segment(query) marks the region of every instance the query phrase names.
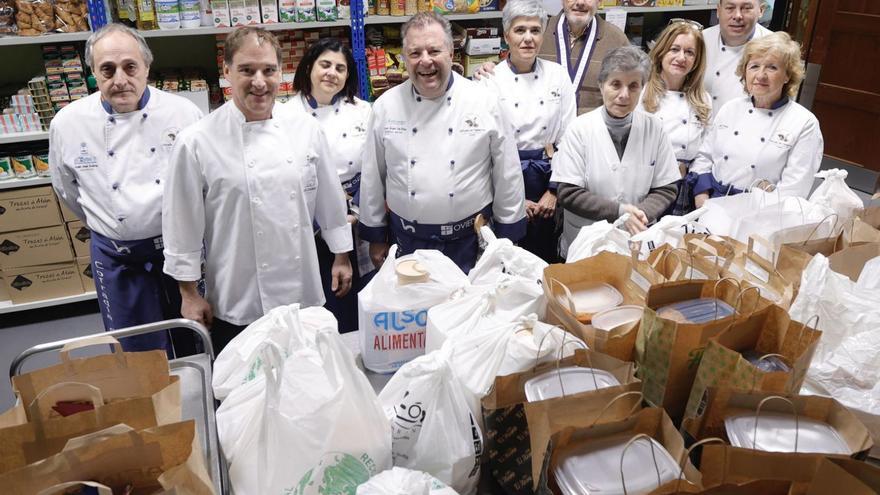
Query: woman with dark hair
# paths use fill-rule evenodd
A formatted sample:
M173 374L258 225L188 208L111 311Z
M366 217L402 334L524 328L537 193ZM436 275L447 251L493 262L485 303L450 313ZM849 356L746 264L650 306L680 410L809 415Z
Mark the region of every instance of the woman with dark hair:
M330 145L331 158L348 199L349 206L348 219L353 226L357 223L361 164L366 136L366 127L372 110L368 103L356 97L358 82L352 50L337 38L322 38L310 46L299 65L294 77L294 86L297 92L287 105L307 112L319 121ZM331 281L332 254L325 243L318 238L317 246L321 274L326 300L325 307L331 311L339 322L339 332L355 330L357 326L357 292L366 282L365 276L375 269L370 260L367 243L356 240L352 263L358 267L354 270L353 289L347 296L340 298L335 296Z

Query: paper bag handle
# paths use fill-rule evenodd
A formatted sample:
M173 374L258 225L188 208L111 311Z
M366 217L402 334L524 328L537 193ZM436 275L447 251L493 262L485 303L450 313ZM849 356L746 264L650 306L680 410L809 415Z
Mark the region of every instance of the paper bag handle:
M784 355L776 353L768 353L758 358L757 362L761 362L768 358L773 357L777 357L783 360L787 361L787 359ZM753 381L752 385L751 392L755 392L757 388L758 377L762 373L761 370L756 368L756 369L753 375Z
M774 395L762 399L757 406L753 434L753 443L752 450L756 450L757 432L758 423L761 411L765 403L771 400L780 400L788 403L791 407L795 417L795 432L794 453L797 453L799 430L799 415L797 410L792 401L782 396Z
M715 300L715 311L713 320L717 320L718 314L718 300L719 300L717 292L720 284L725 281L730 283L739 291L738 294L741 295L743 291L741 285L738 280L731 277L724 277L717 280L713 286L713 297Z
M696 447L711 443L720 443L727 446L727 442L718 437L709 437L696 442L688 448L685 451L682 458L679 463L680 469L675 491L680 492L681 483L684 477L684 472L685 466L692 452ZM722 476L722 485L726 477L726 471ZM725 462L724 463L726 468L726 460L727 450L724 451Z
M831 213L822 219L821 221L816 224L806 239L803 241L802 245L806 245L812 238L814 234L818 231L818 228L824 224L829 218L834 217L835 220L832 226L831 235L833 235L836 230L838 223L840 219L838 213ZM856 217L853 217L853 224Z
M555 278L552 278L548 281L550 285L551 294L554 294L558 302L565 307L567 302L568 309L573 317L577 317L577 311L575 306L573 300L571 293L567 286L562 283ZM558 294L554 293L553 288L555 284L561 287L564 293L565 300L562 300L562 296Z
M741 305L743 301L743 295L749 291L754 290L758 292L756 296L755 302L749 315L750 316L754 314L756 310L757 311L760 299L760 289L755 285L743 289L739 292L735 306L735 311L742 315L746 314L741 310ZM717 311L717 305L716 308Z
M60 483L44 489L37 493L37 495L55 495L65 493L66 489L80 485L95 488L97 491L97 495L113 495L111 488L99 483L88 481L69 481L71 482Z
M563 356L564 348L566 343L565 341L567 332L563 330L562 342L561 342L556 363L556 369L562 395L562 397L565 397L564 383L561 375L560 362ZM591 359L588 353L586 355L588 365L591 373L595 388L597 391L599 389L597 380L595 374L595 370L592 365ZM589 349L583 341L577 340L572 340L571 342L577 345L581 345L584 349L589 350Z
M678 248L672 249L666 251L660 259L660 263L663 269L668 273L668 259L670 254L675 254L676 259L678 259L680 268L681 267L685 266L683 262L676 251L677 251L683 248ZM691 265L690 280L692 280L693 274L693 259L692 254L684 250L686 252L691 256ZM672 281L678 280L678 273L669 276L668 279ZM688 270L684 270L686 274Z
M99 334L94 336L82 339L78 339L77 341L68 343L63 346L59 352L59 356L61 361L66 364L70 361L69 355L70 351L78 349L97 345L108 344L113 347L113 352L118 358L123 359L123 350L119 341L112 336Z
M99 388L89 384L78 382L61 382L52 385L42 390L31 402L28 406L28 411L31 421L37 423L42 423L44 418L42 414L41 405L45 400L60 399L64 400L73 398L80 399L87 399L91 401L96 411L104 405L103 394Z
M642 392L636 391L630 391L619 394L610 401L606 404L590 425L589 427L593 427L609 409L613 404L623 397L627 396L638 395L641 399L636 404L630 412L629 416L630 415L634 414L641 404L642 400L644 400L644 396Z
M817 313L808 319L805 323L801 323L801 333L797 341L795 348L795 353L797 354L802 342L805 337L807 333L807 329L813 329L818 330L819 320L819 314ZM815 321L814 326L808 326L814 319Z
M652 457L657 477L657 486L660 487L662 483L658 464L656 458L654 443L651 437L643 433L639 433L631 438L625 445L620 457L620 473L623 490L624 495L628 495L628 494L625 482L625 477L623 469L624 457L630 446L637 441L646 438L651 448Z

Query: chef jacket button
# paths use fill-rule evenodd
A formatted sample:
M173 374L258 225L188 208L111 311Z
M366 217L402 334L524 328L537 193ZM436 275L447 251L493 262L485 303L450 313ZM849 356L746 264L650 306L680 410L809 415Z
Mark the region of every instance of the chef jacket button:
M143 119L145 119L149 116L148 115L147 113L143 113L142 116Z
M252 168L255 166L255 161L253 160L251 160L248 164L249 167Z
M109 117L108 121L111 123L115 123L115 118L111 116L112 117Z
M293 162L293 158L292 157L288 157L287 160L288 163L292 163Z
M289 196L292 200L293 199L296 197L296 192L291 192Z
M618 201L623 201L624 199L624 197L621 193L619 196L618 194L618 198L617 196Z
M713 96L713 100L717 100L717 96Z
M450 96L448 97L447 98L447 102L451 102L452 97Z
M547 128L547 126L542 126L542 130L546 130Z
M773 112L771 110L769 113L768 111L768 116L772 116L771 117L773 116Z
M515 82L518 82L518 77L515 77Z
M300 256L296 256L293 258L297 261L298 261L302 258Z
M150 150L151 153L155 153L156 149L155 147L151 147Z
M612 165L611 168L612 171L616 171L618 167L616 166L618 165Z
M312 115L313 117L317 117L317 113L315 112L313 112Z
M343 138L346 138L347 136L346 132L345 134L344 132L342 135Z
M265 270L266 269L268 269L268 264L266 263L262 263L261 268Z
M737 136L738 136L739 132L738 134L738 131L734 131L734 135Z
M720 76L720 71L716 71L716 76Z
M751 164L751 168L754 169L756 168L756 165L753 164L752 166Z
M117 190L119 186L119 184L118 183L114 183L113 185L112 183L112 188L113 190Z
M450 198L454 197L454 193L452 192L450 192L449 195Z
M115 152L113 150L109 150L111 151L108 151L108 155L112 157L113 155L114 157Z
M256 197L252 199L252 203L256 204L254 205L259 205L260 203L260 199L257 197Z
M295 224L294 223L293 228L294 231L298 229L299 228L299 224Z
M160 179L156 179L155 182L156 184L160 184Z
M275 128L279 128L280 126L280 124L276 122L277 123L273 123L273 125Z
M416 97L417 102L421 102L422 100L423 99L419 96Z
M411 191L410 194L411 196L415 196L416 192L415 194L415 191Z
M453 133L453 128L448 128L448 133L451 134Z
M450 165L453 166L455 165L455 160L450 160Z
M686 145L682 144L684 145L681 145L681 149L686 149Z
M518 108L518 103L514 103L515 108Z
M726 47L724 47L722 46L721 50L724 51L726 51Z
M352 166L350 165L353 165L353 161L349 161L348 164L348 165Z
M76 179L72 179L71 183L75 185L79 183L78 182Z
M125 218L123 217L117 217L117 219L119 222L123 222Z
M339 113L339 108L336 108L335 111L335 113Z
M684 98L684 93L679 93L679 97L682 98Z
M750 113L753 113L753 109L749 109L748 112L748 113L752 114Z
M535 81L536 80L537 80L539 76L536 74L534 76Z
M541 105L545 104L544 103L544 101L542 100L538 103Z
M411 165L415 165L416 161L417 160L412 159L410 162Z
M765 138L763 137L761 137L760 140L761 142L765 142Z
M682 119L682 124L686 124L687 122L687 120L686 119Z
M726 155L723 156L724 160L728 160L728 156Z
M520 129L517 129L516 132L519 133L520 133Z
M413 134L417 133L417 128L413 127L415 128L412 128L412 132Z

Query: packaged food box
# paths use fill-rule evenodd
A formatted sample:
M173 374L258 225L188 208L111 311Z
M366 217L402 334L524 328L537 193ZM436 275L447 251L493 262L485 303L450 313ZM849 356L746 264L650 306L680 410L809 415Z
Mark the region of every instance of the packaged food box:
M465 47L465 53L469 55L491 55L498 54L501 49L501 38L496 37L494 38L468 38Z
M315 0L295 0L295 8L296 22L310 22L316 20L315 4Z
M14 178L14 173L12 169L11 157L7 156L0 156L0 180L5 180Z
M60 225L56 226L10 232L0 234L0 266L4 269L71 261L74 259L66 228Z
M266 24L279 22L279 15L277 1L275 0L260 0L260 7L262 23Z
M0 217L0 232L6 232L38 227L61 225L61 217L59 213L58 204L51 186L34 187L22 188L0 191L0 211L4 212Z
M75 295L83 293L81 278L76 264L72 262L66 263L48 264L10 269L4 269L2 273L3 282L13 304L21 304L31 302Z
M318 21L334 21L338 19L338 13L336 0L317 0L316 9L316 16Z
M35 169L38 176L45 177L50 176L49 160L48 156L48 152L44 152L46 153L41 153L32 155L32 161Z
M284 23L287 22L296 22L296 0L278 0L279 16L280 22Z
M71 242L76 257L85 257L90 256L90 242L91 234L89 230L81 221L77 220L72 222L67 223L67 229Z
M83 289L86 292L96 292L93 272L90 260L90 257L77 257L76 263Z
M27 154L22 155L17 155L12 157L12 166L15 176L19 178L28 178L36 176L36 172L31 155Z
M260 0L245 0L245 20L246 24L250 25L259 24L261 23Z
M214 27L230 27L232 26L228 0L210 0L213 22Z

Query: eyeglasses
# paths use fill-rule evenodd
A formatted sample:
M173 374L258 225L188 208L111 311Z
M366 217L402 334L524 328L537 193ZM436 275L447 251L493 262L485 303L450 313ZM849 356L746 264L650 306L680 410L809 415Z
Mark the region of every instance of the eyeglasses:
M684 23L690 25L699 31L701 31L705 28L702 24L694 20L681 18L673 18L669 21L668 25L672 25L678 23Z

